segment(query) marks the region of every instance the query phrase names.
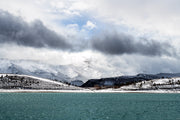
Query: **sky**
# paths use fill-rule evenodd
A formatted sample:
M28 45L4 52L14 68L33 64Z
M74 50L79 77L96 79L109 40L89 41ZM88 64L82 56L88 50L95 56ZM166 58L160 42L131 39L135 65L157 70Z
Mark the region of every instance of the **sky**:
M0 58L3 58L15 60L34 60L43 62L48 64L59 65L78 65L80 66L87 62L93 66L95 66L102 71L102 76L130 75L140 73L152 73L171 72L175 73L180 72L179 54L180 50L179 43L180 45L180 15L179 0L0 0Z

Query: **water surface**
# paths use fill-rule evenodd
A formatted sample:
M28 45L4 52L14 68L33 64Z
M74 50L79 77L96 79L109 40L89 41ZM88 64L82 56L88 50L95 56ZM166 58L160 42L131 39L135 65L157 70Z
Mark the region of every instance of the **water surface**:
M0 120L180 120L180 94L154 94L132 93L0 93Z

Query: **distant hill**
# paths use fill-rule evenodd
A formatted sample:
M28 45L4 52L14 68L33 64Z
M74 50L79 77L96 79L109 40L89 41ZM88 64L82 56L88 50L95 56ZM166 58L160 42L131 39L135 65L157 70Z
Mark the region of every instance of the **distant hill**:
M87 81L87 82L82 85L82 87L120 87L126 85L132 84L143 81L147 81L155 79L160 79L169 78L180 77L180 73L161 73L157 74L139 74L135 76L125 76L113 77L107 78L95 79L91 79Z

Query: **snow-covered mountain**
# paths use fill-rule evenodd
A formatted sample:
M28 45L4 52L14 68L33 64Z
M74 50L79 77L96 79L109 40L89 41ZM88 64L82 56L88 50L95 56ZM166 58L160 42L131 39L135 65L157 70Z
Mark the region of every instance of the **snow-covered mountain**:
M44 78L55 80L64 81L70 82L76 80L80 80L84 82L85 82L89 79L95 78L99 78L101 74L101 72L92 67L89 67L85 62L84 64L79 66L77 65L54 65L43 63L38 61L24 60L14 60L4 59L0 59L0 73L19 74L35 76L39 77Z
M94 86L94 84L104 85L111 86L116 85L123 84L127 82L135 82L154 79L165 78L180 77L180 73L173 74L171 73L162 73L154 75L155 74L139 74L135 76L124 76L107 78L98 79L102 77L102 74L101 67L98 68L96 65L92 64L88 64L88 62L84 62L83 64L79 65L71 65L73 64L65 65L54 65L43 63L38 61L26 60L14 60L4 59L0 59L0 73L18 74L34 76L49 79L61 81L65 81L70 83L73 81L81 81L86 82L89 80L90 85L89 83L87 86ZM89 79L94 79L93 81ZM111 75L114 76L116 75Z

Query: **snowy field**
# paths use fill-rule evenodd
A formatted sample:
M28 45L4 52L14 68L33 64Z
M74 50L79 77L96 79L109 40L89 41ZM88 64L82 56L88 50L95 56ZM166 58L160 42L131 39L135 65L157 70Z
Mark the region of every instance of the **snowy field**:
M135 90L137 91L129 90L119 90L113 89L97 90L92 90L88 89L80 90L32 90L16 89L8 89L10 90L4 89L0 89L0 93L180 93L180 91L172 90Z

